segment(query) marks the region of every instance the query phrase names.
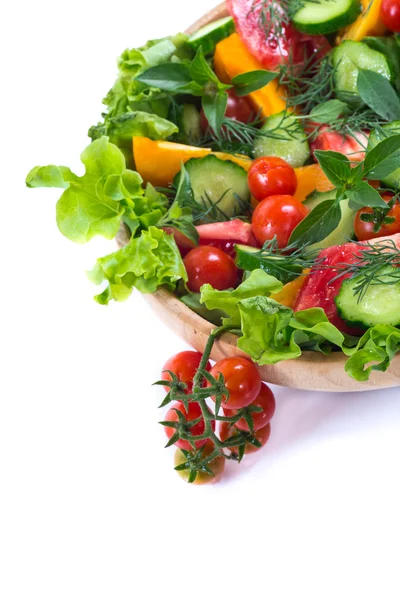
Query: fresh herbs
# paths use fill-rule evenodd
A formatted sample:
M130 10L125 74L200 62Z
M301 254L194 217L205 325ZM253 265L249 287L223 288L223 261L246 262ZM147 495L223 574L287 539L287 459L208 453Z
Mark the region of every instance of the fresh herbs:
M400 156L400 135L396 135L384 140L367 152L364 161L352 169L349 159L344 155L334 152L315 151L315 155L324 173L337 189L336 198L332 200L327 200L318 205L294 230L290 239L290 244L312 244L323 240L338 226L341 216L340 202L345 199L349 199L349 207L355 210L366 206L386 209L387 205L378 192L365 179L371 179L381 180L393 172L399 164Z
M392 121L400 119L400 100L396 92L388 80L380 74L369 70L360 69L358 73L357 82L357 90L363 102L378 115L387 121Z
M260 269L275 277L284 284L289 282L301 275L303 271L316 263L316 252L310 251L305 247L298 248L290 246L280 250L276 237L274 239L266 241L261 249L257 250L246 246L236 245L236 262L238 267L246 271L252 271L255 269Z
M347 263L340 263L334 267L337 274L332 280L342 277L347 276L358 279L357 284L354 288L354 295L357 296L357 301L361 302L365 295L370 285L393 285L399 283L400 279L400 251L392 239L383 239L375 242L371 241L359 243L357 250L354 254L354 261ZM387 267L398 267L391 269L388 273Z
M201 46L191 62L171 63L160 64L141 73L136 77L137 81L151 88L155 88L173 94L188 94L200 97L205 116L212 130L218 135L222 127L227 105L228 97L227 90L233 87L239 96L247 94L264 86L275 78L276 74L268 71L258 70L240 75L233 80L231 85L221 83L205 58Z

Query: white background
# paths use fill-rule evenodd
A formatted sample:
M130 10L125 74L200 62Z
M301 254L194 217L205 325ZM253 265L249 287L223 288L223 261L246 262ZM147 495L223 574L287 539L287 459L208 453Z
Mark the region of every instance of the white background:
M84 275L98 256L113 250L113 243L97 240L86 246L77 246L62 237L55 225L56 190L25 190L23 177L35 164L63 164L79 171L79 154L88 142L86 131L99 117L102 99L116 76L115 59L125 47L181 30L215 2L115 0L111 2L38 0L2 9L1 62L1 265L0 548L0 596L2 600L84 600L248 598L327 600L398 599L400 594L399 561L400 512L399 473L400 445L400 406L398 390L335 395L276 389L278 406L269 446L237 467L230 465L225 479L219 485L200 488L184 484L172 470L173 450L163 450L165 441L157 408L163 393L151 387L167 357L185 347L151 312L137 293L125 304L100 307L91 300L95 290Z

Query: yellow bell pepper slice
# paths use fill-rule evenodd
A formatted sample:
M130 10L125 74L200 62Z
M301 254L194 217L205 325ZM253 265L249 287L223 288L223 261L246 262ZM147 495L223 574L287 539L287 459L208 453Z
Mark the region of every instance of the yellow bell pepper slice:
M377 36L385 34L386 29L380 18L380 11L382 0L362 0L363 11L354 23L349 26L343 31L342 36L338 41L350 40L355 41L359 41L368 36Z
M133 151L135 167L146 183L149 182L155 186L162 187L167 187L173 180L175 176L181 169L181 164L193 158L202 158L212 153L222 160L229 160L238 164L247 171L253 162L248 157L215 152L207 148L201 148L165 141L154 141L144 137L133 137Z
M299 292L305 282L306 276L310 271L310 269L304 269L303 274L292 281L284 285L281 291L276 294L271 295L271 298L277 302L292 309L294 305Z
M334 185L327 178L318 163L294 169L295 170L297 178L297 187L296 192L294 195L299 201L303 202L313 191L324 192L334 189Z
M217 44L214 59L214 68L216 73L220 80L228 84L235 76L252 71L263 69L261 63L249 52L237 33L235 33ZM249 97L256 111L265 117L281 112L286 109L286 92L284 88L277 85L276 81L272 81L267 86L249 94Z

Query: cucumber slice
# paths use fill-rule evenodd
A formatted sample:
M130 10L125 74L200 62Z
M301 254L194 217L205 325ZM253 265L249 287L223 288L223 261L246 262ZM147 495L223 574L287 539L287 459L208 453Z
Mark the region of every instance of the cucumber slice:
M309 246L309 250L324 249L333 246L344 244L352 238L354 234L354 221L355 211L349 208L349 201L347 199L340 201L340 206L342 214L339 224L336 229L332 232L323 240ZM336 190L322 193L318 192L314 193L305 200L304 204L311 212L317 205L326 200L334 199L336 195Z
M213 54L216 46L219 42L233 33L235 29L234 20L230 17L224 17L201 28L188 39L188 44L193 50L197 50L201 46L205 55Z
M209 155L203 158L194 158L185 163L185 167L189 175L195 200L204 206L217 220L222 221L243 214L248 210L250 203L250 194L247 182L247 174L245 170L234 162L222 160L213 155Z
M184 104L182 108L182 114L180 120L180 128L183 132L186 138L189 145L195 145L202 138L201 126L200 113L196 106L192 104Z
M392 72L387 59L382 53L370 48L365 42L344 41L332 52L332 63L335 70L334 75L334 84L338 98L354 106L361 106L362 102L357 89L357 81L359 69L366 69L380 74L390 81L392 77Z
M360 276L345 280L335 301L339 313L342 318L349 323L366 328L381 324L391 325L395 327L400 325L400 280L396 280L399 273L398 268L389 266L382 269L376 274L383 283L381 284L370 284L360 302L355 294L355 289L361 278ZM396 272L396 279L392 276Z
M359 0L327 0L311 1L303 0L297 4L301 6L295 13L293 17L293 23L298 30L306 33L315 34L328 34L333 32L352 23L356 20L362 9Z
M273 131L274 138L262 136L257 136L254 142L254 146L253 150L255 158L263 156L276 156L284 159L294 168L300 167L307 161L310 156L310 150L306 135L302 126L294 117L286 115L282 112L269 117L265 124L261 127L260 131Z
M369 145L371 148L375 147L378 143L391 136L400 134L400 121L394 121L383 126L371 132L369 140ZM393 189L400 188L400 167L381 181L382 183Z

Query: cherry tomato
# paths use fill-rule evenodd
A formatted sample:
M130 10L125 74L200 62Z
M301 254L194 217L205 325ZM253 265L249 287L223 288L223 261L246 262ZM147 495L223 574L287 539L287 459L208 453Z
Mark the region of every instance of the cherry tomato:
M269 439L271 431L270 422L268 424L254 432L254 437L261 443L261 447L256 446L250 443L246 443L245 448L245 454L250 454L256 452L266 445ZM238 435L239 431L236 427L231 425L227 422L223 422L220 428L219 437L223 442L234 435ZM230 447L231 452L238 453L238 447Z
M169 381L172 380L171 374L165 371L171 371L176 375L179 380L187 385L185 393L191 393L193 385L193 379L200 364L202 356L201 352L189 351L183 351L170 358L164 365L162 373L162 379ZM211 365L207 361L206 370L210 371ZM169 392L171 388L164 386L165 391Z
M179 422L179 417L177 411L182 413L186 422L194 420L202 416L201 408L199 404L195 402L189 402L189 411L187 412L182 402L175 402L170 408L166 414L165 421ZM203 418L200 422L190 428L191 435L200 435L204 433L205 425ZM186 440L179 439L175 444L178 447L185 450L193 450L192 445ZM165 432L169 440L176 432L175 428L168 426L164 426ZM206 444L207 440L197 440L195 443L196 448L201 448ZM212 429L215 430L215 421L212 421Z
M250 103L246 97L238 97L232 88L227 90L228 96L228 101L225 116L228 118L246 123L253 121L255 117L254 111ZM201 127L204 133L208 128L209 124L202 108L201 113Z
M283 248L287 246L291 234L295 228L308 214L308 209L298 200L292 196L286 195L277 195L267 198L259 203L254 212L252 218L252 222L253 232L258 242L262 245L267 240L271 240L276 236L279 248Z
M293 195L297 188L297 178L294 169L284 160L280 158L271 156L272 157L260 157L254 161L248 173L248 183L251 194L257 201L261 201L268 197L282 194L287 195Z
M198 473L194 482L193 483L197 485L201 485L211 483L216 483L221 479L225 466L226 459L222 456L217 456L208 463L207 466L213 473L213 475L206 473ZM174 461L175 467L187 462L187 459L181 450L177 449L175 453ZM200 459L209 455L214 451L215 447L212 441L209 439L203 448ZM184 481L188 482L190 474L190 469L185 469L177 471Z
M386 27L393 32L400 33L400 4L399 0L382 0L380 11L380 17Z
M229 392L229 399L223 398L224 406L229 409L237 409L242 408L252 403L259 395L261 388L261 379L258 371L254 364L248 359L240 357L233 357L229 358L225 358L219 361L211 368L210 372L213 377L218 379L220 372L223 376L225 381L225 385Z
M218 290L224 290L235 286L238 278L238 270L232 258L218 248L207 245L208 246L200 246L190 251L184 259L184 263L188 277L187 287L193 292L199 292L202 285L209 283L214 288Z
M390 223L383 223L378 231L374 231L376 224L374 220L370 222L362 220L362 215L371 215L371 219L376 213L371 207L366 207L359 210L356 214L354 220L354 229L356 236L359 241L364 241L379 237L393 235L400 232L400 203L396 202L385 217L393 219L395 220ZM388 194L384 194L382 197L388 203L393 197Z
M274 395L271 389L264 383L262 383L261 390L257 398L252 402L250 406L262 407L262 412L253 412L252 414L254 430L256 431L266 426L271 420L275 412L276 404ZM245 419L242 418L234 424L238 430L249 431L249 427ZM225 416L233 416L237 412L224 408L223 409Z

